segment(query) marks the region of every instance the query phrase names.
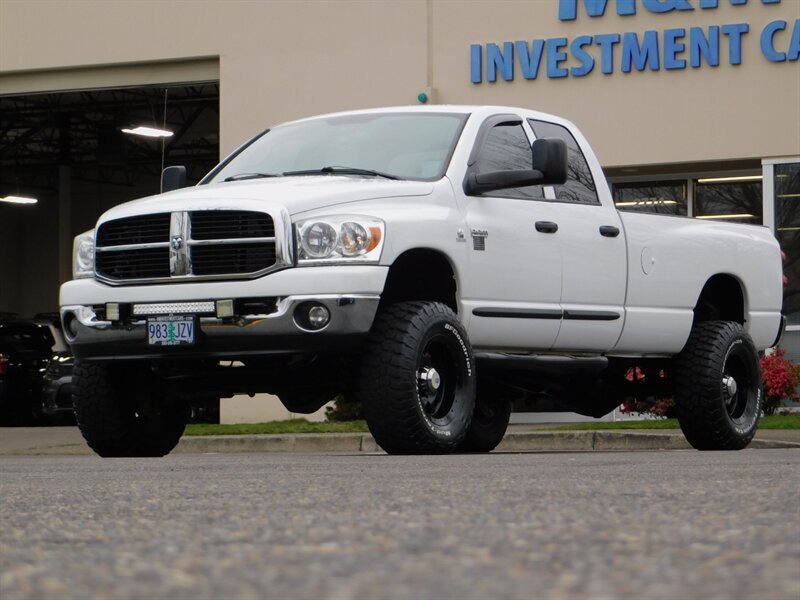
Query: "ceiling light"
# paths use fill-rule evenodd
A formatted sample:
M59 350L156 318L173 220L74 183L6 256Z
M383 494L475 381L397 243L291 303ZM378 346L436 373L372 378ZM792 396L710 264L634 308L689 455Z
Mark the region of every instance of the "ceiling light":
M143 126L139 126L129 129L125 128L120 131L130 134L156 138L164 138L173 136L173 132L166 130Z
M655 199L657 200L647 200L629 201L617 202L614 204L618 207L643 206L671 205L677 204L676 200L661 200Z
M755 215L751 214L724 214L720 215L711 215L697 216L696 219L734 219L755 218Z
M35 204L39 201L35 198L26 197L10 195L0 198L0 202L3 202L17 204Z
M704 184L705 183L739 182L743 182L752 181L750 182L760 181L763 179L763 175L752 175L750 176L738 176L724 177L708 178L698 179L698 183Z

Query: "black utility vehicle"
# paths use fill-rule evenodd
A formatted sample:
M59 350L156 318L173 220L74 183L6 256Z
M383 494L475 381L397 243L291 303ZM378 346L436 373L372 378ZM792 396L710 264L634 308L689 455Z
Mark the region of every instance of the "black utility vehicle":
M42 392L43 376L52 355L52 350L55 340L48 325L28 320L20 319L6 313L0 313L0 422L4 424L26 424L35 422L40 419L42 412Z

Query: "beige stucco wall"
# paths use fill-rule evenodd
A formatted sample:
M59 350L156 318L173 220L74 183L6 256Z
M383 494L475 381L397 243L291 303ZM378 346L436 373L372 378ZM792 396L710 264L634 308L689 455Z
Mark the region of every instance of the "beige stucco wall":
M557 0L470 1L446 0L195 1L3 0L0 4L0 93L22 92L27 87L63 89L71 80L80 85L83 66L159 63L210 57L218 60L221 95L221 149L224 155L264 126L291 118L339 109L415 103L416 95L431 86L434 102L524 105L567 116L581 126L606 166L634 165L766 157L800 154L800 63L768 63L759 50L759 33L768 22L781 18L793 24L800 16L800 0L764 5L758 0L739 7L722 0L718 9L656 15L639 6L637 16L619 17L611 0L604 18L588 18L581 2L577 21L559 22ZM603 76L598 67L584 78L525 81L518 72L514 82L470 84L469 44L605 33L713 25L748 22L751 30L743 39L744 65L727 65L727 43L721 43L721 66L671 71L621 73ZM787 49L790 31L775 36L777 45Z

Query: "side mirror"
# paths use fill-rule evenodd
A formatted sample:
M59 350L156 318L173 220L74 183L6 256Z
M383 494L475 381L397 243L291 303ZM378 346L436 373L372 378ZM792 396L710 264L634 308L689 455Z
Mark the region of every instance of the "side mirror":
M166 168L162 171L161 180L161 193L163 193L186 187L187 174L187 170L185 166L171 166Z
M483 173L469 172L464 182L464 190L467 195L476 195L497 190L537 185L551 185L564 184L567 179L567 146L563 140L553 138L535 140L531 147L533 170L517 170L495 171Z
M549 185L559 185L564 184L567 180L568 153L566 144L563 140L555 138L536 139L532 144L533 164L534 170L541 171L543 178L540 184Z

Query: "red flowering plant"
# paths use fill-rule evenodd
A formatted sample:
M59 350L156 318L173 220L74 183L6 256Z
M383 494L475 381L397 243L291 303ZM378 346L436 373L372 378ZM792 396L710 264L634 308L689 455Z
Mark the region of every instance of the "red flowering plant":
M676 416L675 406L672 398L668 397L649 396L643 397L630 396L626 398L623 402L620 408L623 413L628 414L634 413L647 414L663 418L672 418ZM638 382L644 382L647 378L646 374L639 366L629 368L623 377L630 383ZM657 376L661 379L666 377L664 370L660 370Z
M766 355L760 361L765 389L764 414L773 415L784 399L795 401L798 399L797 388L800 383L800 365L796 364L785 358L785 351L777 347L772 354Z

